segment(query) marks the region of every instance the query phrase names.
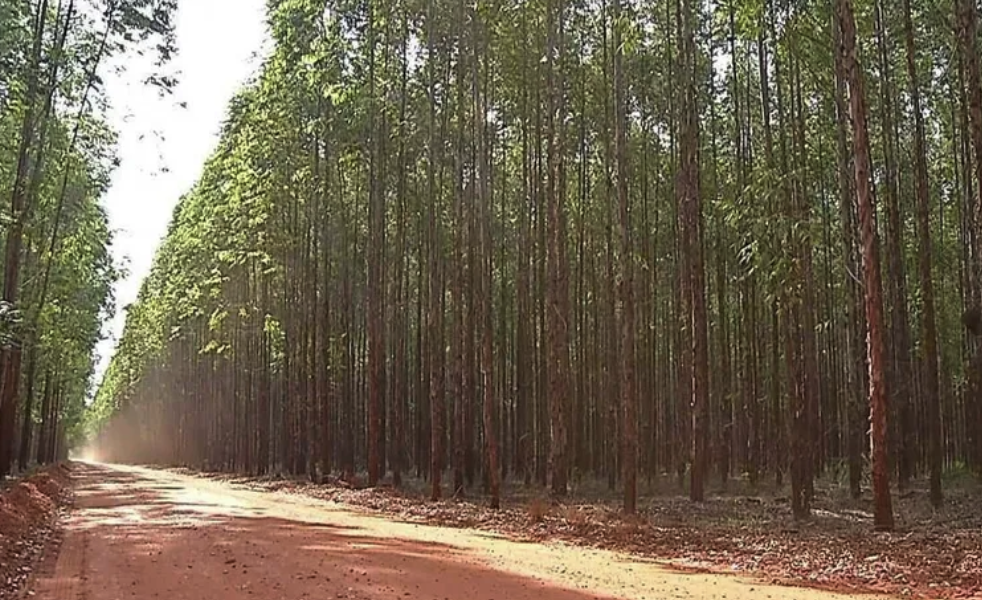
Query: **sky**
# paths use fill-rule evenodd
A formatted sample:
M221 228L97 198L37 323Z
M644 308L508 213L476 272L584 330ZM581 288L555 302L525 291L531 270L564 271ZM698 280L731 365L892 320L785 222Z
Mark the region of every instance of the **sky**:
M181 195L189 191L201 174L204 162L215 148L228 101L259 68L267 40L264 17L265 0L180 0L175 23L178 53L168 70L177 72L178 86L170 96L161 98L158 92L139 83L147 71L138 64L131 64L125 73L106 76L106 91L110 105L109 120L119 134L118 155L121 161L103 202L115 234L113 251L117 264L124 266L128 274L116 285L117 314L106 327L106 336L97 349L99 361L95 381L100 381L122 330L125 318L124 307L135 300L142 282L149 272L155 251L167 229L173 210Z

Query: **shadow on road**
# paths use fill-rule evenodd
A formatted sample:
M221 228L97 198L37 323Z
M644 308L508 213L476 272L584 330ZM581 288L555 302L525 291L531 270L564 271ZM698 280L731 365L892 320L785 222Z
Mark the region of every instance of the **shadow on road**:
M68 530L84 537L83 585L86 600L109 598L150 598L220 600L228 598L303 598L485 600L593 600L598 596L552 586L536 580L494 569L465 549L440 543L375 536L358 527L330 523L331 511L308 507L266 506L246 496L218 493L91 464L77 466L77 508Z

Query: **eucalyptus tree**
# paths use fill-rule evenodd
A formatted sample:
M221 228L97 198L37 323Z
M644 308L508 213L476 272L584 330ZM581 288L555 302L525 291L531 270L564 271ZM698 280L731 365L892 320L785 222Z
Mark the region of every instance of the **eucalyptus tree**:
M110 240L103 213L91 212L104 189L116 157L112 156L113 137L102 121L103 91L100 73L108 62L150 48L165 62L171 54L173 43L170 19L175 4L169 1L150 6L145 3L116 0L92 3L40 0L36 2L3 2L0 7L5 29L0 49L5 72L0 87L0 114L10 145L0 150L0 187L10 200L4 233L5 255L3 301L21 315L23 327L0 351L3 384L0 393L0 475L7 475L13 458L18 409L22 420L17 458L20 468L26 468L34 434L36 375L49 367L50 360L44 356L47 327L70 327L67 321L52 321L45 315L66 300L66 287L59 281L60 265L80 227L87 232L86 244L105 249ZM99 328L77 323L78 331L90 332L79 345L67 345L80 355L62 356L65 367L52 384L53 409L57 415L71 407L76 415L81 409L90 369L67 367L77 361L90 361ZM95 274L83 261L77 274L79 301L90 290L108 299L109 290ZM86 300L77 318L101 319L105 301ZM64 446L65 427L49 426L47 411L42 434ZM171 77L156 73L150 80L167 89L172 83ZM104 230L100 238L91 227L101 220ZM60 319L72 319L71 313L61 311Z
M696 502L738 477L756 486L791 484L793 515L807 518L819 476L847 478L854 496L861 492L865 453L872 458L879 527L889 526L889 486L930 471L935 501L940 499L940 471L960 461L982 468L972 391L978 379L971 328L976 328L978 232L973 128L971 16L959 0L947 20L928 18L936 9L917 2L794 3L783 0L532 1L285 0L268 4L273 47L258 77L232 101L220 144L196 186L183 198L88 416L99 446L112 458L171 461L232 471L291 473L401 484L410 476L427 479L431 498L469 494L480 481L495 505L511 484L537 485L560 497L593 476L621 489L629 513L649 480L674 477ZM887 269L880 283L878 253Z

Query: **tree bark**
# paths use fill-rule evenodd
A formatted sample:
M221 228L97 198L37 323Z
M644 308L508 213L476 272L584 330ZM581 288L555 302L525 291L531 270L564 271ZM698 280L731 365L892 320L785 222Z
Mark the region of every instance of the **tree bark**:
M627 175L628 169L627 126L623 55L621 9L620 0L612 0L614 99L615 125L615 146L620 248L618 293L620 308L620 378L622 430L621 434L623 490L623 509L626 514L632 514L636 511L637 497L637 463L638 445L637 432L638 424L636 390L634 273L633 264L634 260L631 227L631 211Z
M547 189L548 213L548 285L547 289L548 373L548 394L551 440L551 487L554 497L564 497L567 492L567 429L566 416L569 392L568 271L565 246L565 189L562 172L563 162L565 110L563 100L564 84L562 75L564 0L549 0L547 8L547 42L548 70L547 81L549 110L547 120L548 158Z
M893 529L894 524L889 483L887 396L886 388L882 286L873 194L870 179L869 141L867 127L867 110L863 74L858 54L855 20L851 0L837 0L837 15L842 37L842 53L849 92L849 106L853 129L853 155L862 245L864 299L867 321L867 350L869 365L869 391L874 504L874 525L877 530L885 531Z
M932 246L930 222L929 178L927 168L925 132L919 79L918 75L915 39L910 0L903 0L906 65L914 124L914 146L913 150L916 202L916 218L918 245L918 266L922 300L921 353L924 368L923 377L923 402L927 405L929 448L928 459L930 474L930 498L933 506L940 507L943 500L941 485L942 463L938 339L934 284L932 268Z
M690 498L700 503L704 498L705 477L708 460L707 444L709 400L708 395L709 368L708 363L708 335L702 231L702 214L699 179L699 127L696 84L697 79L697 56L694 31L694 9L690 0L680 0L679 17L681 21L682 63L683 72L681 82L684 87L680 142L680 166L678 188L680 209L684 215L683 252L688 258L689 323L691 332L692 398L691 402L692 432L692 465L690 475Z

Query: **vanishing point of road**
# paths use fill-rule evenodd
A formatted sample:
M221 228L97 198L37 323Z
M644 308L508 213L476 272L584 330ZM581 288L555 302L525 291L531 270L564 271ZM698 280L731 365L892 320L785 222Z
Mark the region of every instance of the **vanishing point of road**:
M778 587L739 577L679 573L661 564L616 553L578 548L561 544L535 544L512 541L487 533L398 522L364 514L340 505L286 493L243 490L225 483L161 471L126 466L78 463L75 472L77 505L68 518L60 550L34 580L31 593L42 600L329 600L591 600L621 598L627 600L723 599L730 600L830 600L850 597L812 590Z

